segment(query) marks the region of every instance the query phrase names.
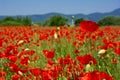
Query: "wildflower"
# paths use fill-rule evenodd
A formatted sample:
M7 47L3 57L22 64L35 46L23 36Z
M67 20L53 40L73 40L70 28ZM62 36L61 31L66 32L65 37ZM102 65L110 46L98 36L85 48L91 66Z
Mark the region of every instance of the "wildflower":
M80 73L79 78L79 80L114 80L110 75L104 72L94 71L92 72L88 72Z
M74 53L77 54L79 53L79 50L74 50Z
M14 72L19 73L17 72L22 70L17 66L19 65L12 63L8 63L8 65L10 68L12 72Z
M23 51L29 51L31 49L27 48Z
M57 39L58 39L58 34L56 33L54 33L54 38Z
M120 56L120 48L117 48L113 51Z
M79 24L80 28L81 31L89 32L93 32L97 30L98 28L98 24L97 26L96 22L90 21L83 21Z
M54 57L54 53L55 53L53 49L52 51L46 50L41 51L45 54L46 58L53 58Z
M60 27L57 27L58 32L60 29Z
M118 59L114 58L112 58L111 61L111 63L115 64L119 62Z
M20 75L16 74L14 75L12 75L12 80L18 80L22 77Z
M23 41L25 40L20 40L17 44L19 45L25 42Z
M22 57L20 61L20 63L22 66L27 65L28 65L29 59L29 57Z
M23 76L23 73L20 71L18 71L18 74L22 76Z
M54 64L54 61L52 60L48 60L47 64L52 65Z
M85 68L86 69L86 73L87 72L91 71L91 65L89 64L87 64Z
M6 72L4 71L0 71L0 79L2 76L6 76Z
M8 56L8 59L13 62L15 63L17 61L17 57L15 55L12 55Z
M105 49L101 49L98 53L98 55L102 55L106 53L106 50Z
M97 63L96 59L91 55L89 54L87 54L83 56L78 56L76 57L78 61L79 59L80 63L84 64L88 64L92 62L95 66Z
M6 55L0 52L0 58L4 58L5 56Z
M101 49L98 53L98 56L103 59L103 58L108 57L110 56L108 55L106 50L105 49Z
M41 73L41 69L37 68L33 68L35 69L30 69L30 72L35 76L39 76Z

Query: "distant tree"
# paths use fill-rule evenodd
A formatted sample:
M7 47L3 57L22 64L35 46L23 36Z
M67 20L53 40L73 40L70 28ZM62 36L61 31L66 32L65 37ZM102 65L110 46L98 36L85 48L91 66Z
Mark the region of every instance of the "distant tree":
M27 16L23 18L23 25L26 26L32 26L32 20Z
M5 21L1 23L2 25L7 26L23 26L23 24L15 21Z
M2 24L2 20L0 20L0 27Z
M44 26L63 26L67 24L68 20L67 18L59 15L57 16L53 16L48 19L46 19L45 23L44 21Z
M9 16L5 18L4 17L3 21L15 21L15 19L13 17Z
M17 22L16 19L10 16L7 17L1 21L1 24L5 26L22 26L22 23Z
M49 26L50 24L50 18L49 18L45 20L43 24L43 26Z
M16 18L16 21L21 23L22 21L23 23L23 18L19 16Z
M23 18L19 16L15 18L14 18L10 16L7 17L1 21L1 24L5 26L31 26L32 24L32 20L28 17L27 16Z
M1 19L0 21L0 25L2 23Z
M115 26L120 25L120 17L116 16L108 16L98 21L98 23L100 26L104 26L115 25Z
M79 18L75 20L75 26L78 26L80 23L81 22L85 19L82 18Z

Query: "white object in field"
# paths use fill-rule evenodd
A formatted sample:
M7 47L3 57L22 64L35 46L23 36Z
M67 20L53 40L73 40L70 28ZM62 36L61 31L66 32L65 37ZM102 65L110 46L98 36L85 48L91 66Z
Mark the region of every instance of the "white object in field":
M56 33L54 33L54 38L57 39L58 39L58 34Z
M23 76L23 73L20 71L18 71L18 74L22 76Z
M86 72L90 72L91 70L91 65L89 64L87 64L85 68L86 70Z
M106 50L105 49L101 49L98 53L100 55L107 53L106 52Z
M23 51L27 51L31 49L27 48Z
M20 40L17 44L19 45L25 42L23 41L25 40Z

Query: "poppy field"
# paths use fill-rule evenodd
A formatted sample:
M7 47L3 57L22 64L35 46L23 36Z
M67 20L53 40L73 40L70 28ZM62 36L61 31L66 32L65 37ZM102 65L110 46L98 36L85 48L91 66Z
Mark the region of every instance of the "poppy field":
M79 26L83 26L81 28L79 27L63 27L65 26L57 27L26 27L23 26L19 27L10 26L6 27L0 27L0 80L120 80L120 27L109 26L105 27L94 27L97 25L88 24L84 23ZM92 25L92 29L84 28L83 24L86 24L87 26Z

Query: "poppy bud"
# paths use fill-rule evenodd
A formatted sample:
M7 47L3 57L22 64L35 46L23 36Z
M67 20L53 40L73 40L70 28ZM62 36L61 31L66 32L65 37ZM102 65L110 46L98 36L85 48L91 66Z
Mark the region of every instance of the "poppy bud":
M102 49L98 52L98 55L102 55L106 53L106 50Z
M57 39L58 39L58 37L57 33L54 33L54 38Z
M27 51L31 49L27 48L23 51Z
M18 74L22 76L23 76L23 73L20 71L18 71Z
M25 40L20 40L17 44L19 45L25 42L23 41Z
M87 64L85 68L86 70L86 72L90 72L91 70L91 65L89 64Z

